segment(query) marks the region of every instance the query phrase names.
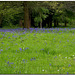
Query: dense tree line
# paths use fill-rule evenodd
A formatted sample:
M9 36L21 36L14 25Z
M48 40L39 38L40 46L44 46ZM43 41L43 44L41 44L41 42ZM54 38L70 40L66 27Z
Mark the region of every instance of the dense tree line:
M44 27L49 27L47 28L53 27L53 23L55 28L56 27L60 26L59 22L60 23L64 23L64 26L67 26L67 22L69 24L73 24L75 19L74 16L75 18L75 1L69 1L71 2L67 1L66 2L64 1L59 2L61 1L23 1L17 2L19 1L15 2L17 1L13 2L9 1L7 2L3 1L3 3L1 0L0 5L0 28L4 26L13 26L13 25L15 26L19 26L24 28L37 27L43 28Z

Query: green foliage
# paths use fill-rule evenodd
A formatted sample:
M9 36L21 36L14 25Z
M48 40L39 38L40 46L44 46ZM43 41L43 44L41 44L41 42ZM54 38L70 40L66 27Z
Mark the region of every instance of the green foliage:
M27 1L27 3L29 11L29 16L31 16L31 14L32 14L34 21L35 26L38 26L41 21L41 24L44 19L45 21L48 16L49 18L49 15L52 15L52 21L56 20L55 19L59 21L59 22L63 22L67 21L69 23L74 24L74 19L75 21L74 17L75 17L74 13L75 13L74 9L75 3L74 5L75 2L62 2L64 1L59 2L55 1L56 2L50 1L41 1L43 2L37 1L39 2L35 1L34 2L32 1ZM21 2L13 2L7 1L9 2L0 2L0 20L2 20L2 25L5 26L5 25L8 26L12 26L20 23L19 22L20 19L24 20L23 16L24 18L24 2L19 1Z
M23 6L16 7L18 6L16 5L11 5L12 3L15 4L14 2L0 2L1 6L0 4L0 10L1 8L0 15L1 13L3 18L1 19L3 20L2 23L3 26L13 26L14 25L14 21L16 25L16 21L19 19L15 19L15 15L18 15L20 20L21 18L23 16L18 14L23 13ZM19 25L19 20L18 23ZM17 4L17 3L16 2L16 4ZM19 3L18 2L18 4L19 4Z
M36 11L37 14L34 19L35 25L39 25L37 24L43 21L41 20L45 20L45 17L46 19L48 15L47 15L49 12L49 10L45 8L42 7L38 8L37 12L38 11L37 13Z

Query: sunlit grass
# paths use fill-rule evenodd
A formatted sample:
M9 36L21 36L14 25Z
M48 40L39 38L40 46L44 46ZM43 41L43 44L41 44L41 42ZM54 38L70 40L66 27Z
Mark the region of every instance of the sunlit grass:
M74 35L75 30L68 30L64 29L62 30L58 29L60 30L45 30L45 32L42 31L44 30L38 30L37 32L34 30L27 30L25 33L25 30L18 31L14 32L10 33L12 32L0 32L0 73L7 74L7 73L12 74L21 74L19 73L24 74L75 74L75 33Z

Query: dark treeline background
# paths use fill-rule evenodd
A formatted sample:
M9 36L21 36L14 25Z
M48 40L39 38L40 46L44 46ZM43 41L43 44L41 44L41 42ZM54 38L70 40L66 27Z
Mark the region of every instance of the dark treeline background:
M59 27L63 26L67 27L69 25L75 25L75 1L0 1L0 28L5 27L5 26L8 27L14 27L18 26L16 27L29 28L33 27L36 28L34 27L44 28Z

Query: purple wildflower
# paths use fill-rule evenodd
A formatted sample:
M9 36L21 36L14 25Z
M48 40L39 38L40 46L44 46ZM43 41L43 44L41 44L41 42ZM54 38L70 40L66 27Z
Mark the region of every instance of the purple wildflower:
M70 65L69 63L68 67L72 66Z
M8 39L10 38L9 36Z
M4 44L3 41L2 44Z
M34 56L33 59L34 60L35 60Z
M50 64L49 64L50 66L52 65Z
M36 52L37 54L37 51Z
M59 34L61 34L60 32Z
M74 36L74 33L73 34Z
M17 43L14 45L19 45Z
M21 60L25 63L25 59Z
M13 64L15 63L11 63L9 64Z
M31 60L32 62L32 57Z
M21 72L22 71L18 72L21 73Z
M43 50L45 49L40 49Z
M49 50L48 53L49 55Z
M3 49L0 50L3 51Z
M34 36L36 35L35 33Z
M66 41L69 42L69 40Z
M54 39L55 41L55 38Z
M9 61L6 63L9 64Z
M22 50L22 48L18 48L21 50Z
M67 74L69 74L68 71Z
M24 49L26 50L30 48L28 48L28 47Z
M25 34L25 32L22 33Z

